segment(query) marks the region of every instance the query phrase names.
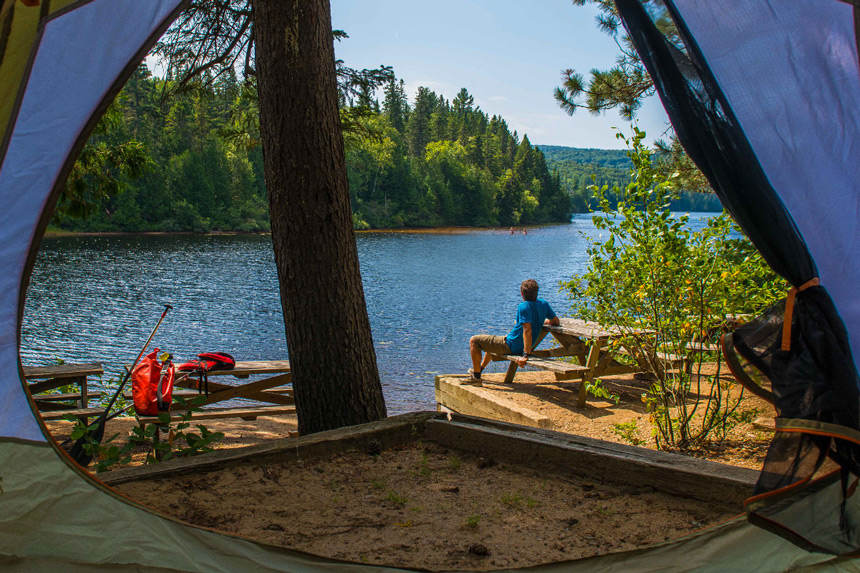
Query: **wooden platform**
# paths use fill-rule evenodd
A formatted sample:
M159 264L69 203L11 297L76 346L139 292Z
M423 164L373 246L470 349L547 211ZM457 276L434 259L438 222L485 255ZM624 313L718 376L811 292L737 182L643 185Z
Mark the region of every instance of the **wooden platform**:
M436 375L435 380L435 393L440 412L448 410L455 412L539 428L550 428L552 423L549 417L518 405L514 401L505 399L490 390L462 383L468 377L464 375Z

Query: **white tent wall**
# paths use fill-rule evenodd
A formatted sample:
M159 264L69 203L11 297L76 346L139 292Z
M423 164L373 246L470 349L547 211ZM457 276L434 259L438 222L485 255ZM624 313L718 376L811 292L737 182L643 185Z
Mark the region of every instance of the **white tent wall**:
M137 55L150 37L171 15L181 1L94 0L62 14L46 23L0 173L0 258L4 271L0 277L0 359L7 364L18 364L18 324L25 266L33 243L38 241L37 228L66 159L80 139L90 120L127 65L137 63ZM45 439L30 407L18 369L6 369L0 375L0 436L40 441Z
M776 3L779 9L772 9L770 1L727 0L708 3L692 0L675 0L675 5L707 58L713 73L750 142L770 182L792 216L818 268L822 286L826 287L846 326L855 362L860 354L860 298L856 294L860 278L860 172L860 78L853 4L834 0L794 0Z
M195 527L150 512L83 475L48 442L28 398L18 369L0 371L0 569L7 571L59 570L66 571L118 570L151 571L380 571L388 569L366 565L342 563L270 546ZM26 267L54 199L51 195L66 165L68 155L78 147L91 124L91 117L103 106L120 78L140 59L153 34L164 27L183 0L96 0L78 3L46 24L6 155L0 168L0 281L0 360L18 365L18 333ZM653 548L537 567L532 571L716 571L753 569L785 570L795 567L829 567L839 561L824 555L810 554L740 519L690 537Z

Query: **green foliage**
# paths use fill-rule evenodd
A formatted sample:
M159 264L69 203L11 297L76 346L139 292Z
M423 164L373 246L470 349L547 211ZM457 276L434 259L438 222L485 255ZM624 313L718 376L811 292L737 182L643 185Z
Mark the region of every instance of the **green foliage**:
M524 499L522 495L518 492L512 493L506 492L501 495L500 500L501 504L507 505L511 507L517 508Z
M141 65L112 105L75 164L52 225L68 231L244 231L265 231L269 229L268 203L265 191L253 86L240 86L234 75L225 74L208 86L189 84L167 103L161 101L162 95L174 82L152 77L145 65Z
M464 88L449 102L426 87L418 87L414 108L410 108L402 83L393 79L387 84L381 114L366 114L355 121L358 128L346 136L346 151L355 228L420 227L451 225L464 226L483 226L525 224L568 221L572 212L571 201L557 174L552 173L541 151L531 146L526 136L521 142L501 118L488 116L474 105L474 97Z
M461 465L461 461L458 455L452 453L448 461L448 469L452 472L456 472L460 469Z
M635 420L624 423L618 423L612 424L611 428L613 433L625 442L635 446L640 446L645 444L645 441L639 438L637 433L638 427Z
M212 77L204 69L195 81L154 78L142 65L124 87L75 165L53 226L70 231L258 232L270 229L260 146L258 94L253 77L242 83L229 70ZM358 229L455 225L480 226L566 222L571 218L571 201L558 176L551 172L541 151L511 132L502 118L490 118L474 104L474 97L463 88L450 103L424 86L419 88L411 109L403 85L390 68L356 71L338 64L341 111L354 226ZM374 99L375 88L385 85L383 105ZM199 6L200 16L215 17ZM172 94L169 100L161 101L164 93ZM198 65L180 58L188 66Z
M615 208L620 197L611 190L616 188L624 189L629 182L631 163L624 150L585 149L560 146L541 146L550 170L558 173L562 187L571 197L574 212L580 213L589 212L599 207L590 189L593 184L599 187L606 185L609 189L607 196L611 207ZM681 172L683 176L672 179L678 181L679 195L670 202L673 211L701 212L722 211L722 206L699 171L681 149L677 141L673 139L670 143L657 141L659 172L666 173Z
M563 84L555 89L554 97L561 108L571 116L581 107L597 116L609 109L617 109L624 119L633 120L643 101L655 93L654 84L627 34L619 34L623 30L614 0L573 0L573 4L579 6L590 4L597 8L596 24L599 29L613 38L619 49L614 66L606 70L590 69L588 80L574 69L567 69L562 72ZM688 157L672 132L668 142L656 141L656 149L661 154L654 168L665 176L676 174L673 184L692 193L711 194L710 185L703 175ZM686 53L686 47L680 39L675 25L664 3L659 0L641 0L660 33L682 53ZM681 210L706 210L696 209L677 208Z
M467 517L465 524L466 527L474 529L478 527L479 524L482 517L480 514L472 514Z
M739 404L740 393L729 394L730 387L720 381L720 357L692 349L694 344L717 344L720 334L740 315L754 314L784 295L786 284L767 265L726 214L711 218L704 229L694 232L688 229L688 216L674 217L670 209L671 200L678 196L677 187L657 173L652 164L652 152L642 145L645 134L634 127L634 137L627 141L633 166L630 183L621 193L616 210L610 209L607 187L593 188L602 212L592 218L601 235L598 240L589 240L589 263L585 273L564 284L572 299L575 314L608 325L617 325L625 335L621 343L642 361L653 381L644 399L650 415L654 438L658 447L691 448L710 438L723 440L729 417ZM703 362L716 360L716 373L709 377L701 376ZM669 363L683 365L674 369Z
M617 405L620 400L619 396L610 392L603 384L602 380L600 378L585 382L586 393L598 398L602 398L613 401Z
M101 204L119 195L128 186L128 181L139 177L151 164L151 160L144 144L134 140L121 130L123 106L115 100L108 108L94 130L88 144L82 151L71 171L57 205L56 211L58 221L66 217L85 218L93 214Z
M143 448L147 450L145 464L168 460L174 457L185 457L214 451L213 445L224 438L224 433L210 431L206 426L199 424L195 426L199 433L189 430L194 411L200 411L199 405L206 399L201 395L189 401L177 397L176 401L185 409L180 420L174 424L167 412L159 414L159 424L149 424L144 428L135 425L126 443L121 447L112 443L119 435L115 434L99 443L92 436L98 425L98 420L87 426L80 419L68 414L63 418L74 424L70 438L76 441L80 439L84 440L83 450L93 458L95 471L99 473L110 470L113 466L131 463L134 449ZM168 440L157 439L156 435L160 427L161 432L172 437Z
M408 497L400 495L393 491L389 491L388 495L386 499L394 504L399 507L403 507L409 501Z

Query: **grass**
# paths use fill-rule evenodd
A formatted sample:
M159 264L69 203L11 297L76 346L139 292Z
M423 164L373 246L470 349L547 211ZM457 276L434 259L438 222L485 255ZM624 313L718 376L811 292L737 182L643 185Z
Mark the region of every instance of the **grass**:
M391 502L400 507L403 507L409 500L409 498L405 496L402 496L393 491L390 491L386 499Z
M469 528L477 528L482 516L479 514L473 514L468 516L466 520L465 526Z
M523 501L523 496L517 492L518 493L509 493L505 492L500 498L500 502L511 507L519 507L521 502Z
M449 458L448 463L448 469L452 472L457 472L461 466L461 462L460 458L456 454L452 454Z

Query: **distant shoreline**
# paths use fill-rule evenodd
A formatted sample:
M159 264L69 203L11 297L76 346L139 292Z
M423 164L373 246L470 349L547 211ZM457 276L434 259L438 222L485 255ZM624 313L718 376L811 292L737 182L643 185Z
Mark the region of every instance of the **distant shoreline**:
M485 232L509 233L512 227L516 234L521 234L524 229L531 231L536 229L571 224L569 223L548 223L544 224L522 225L511 227L442 227L420 228L387 228L360 230L355 230L355 234L381 234L385 233L408 234L427 234L452 235ZM139 232L120 232L116 231L100 232L81 232L58 230L49 230L44 233L44 238L81 237L123 237L146 236L218 236L271 235L270 231L245 232L237 231L214 231L202 233L188 231L172 232L143 231Z

